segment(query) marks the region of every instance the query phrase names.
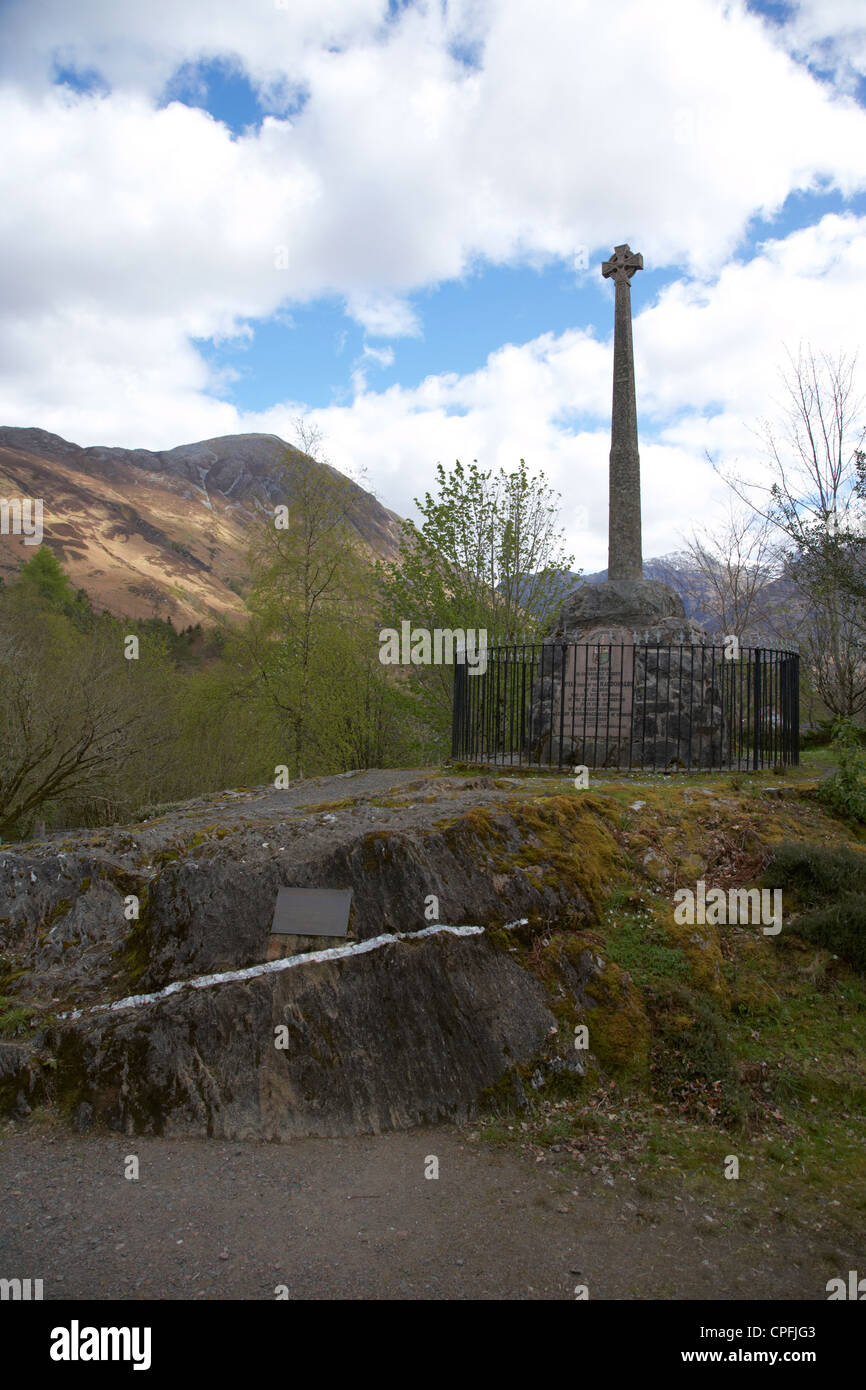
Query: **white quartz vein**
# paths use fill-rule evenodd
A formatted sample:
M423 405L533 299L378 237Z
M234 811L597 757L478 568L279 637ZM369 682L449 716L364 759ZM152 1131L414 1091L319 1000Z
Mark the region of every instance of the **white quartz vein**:
M86 1014L121 1011L146 1005L168 997L186 988L202 989L226 983L246 980L308 964L312 964L366 953L395 942L421 939L443 932L459 936L483 935L485 928L474 925L456 926L437 924L417 931L387 934L355 943L287 957L228 972L198 976L188 980L176 981L155 992L126 997L108 1004L101 1004L59 1015L61 1019L75 1020ZM506 924L505 930L526 924L527 918Z

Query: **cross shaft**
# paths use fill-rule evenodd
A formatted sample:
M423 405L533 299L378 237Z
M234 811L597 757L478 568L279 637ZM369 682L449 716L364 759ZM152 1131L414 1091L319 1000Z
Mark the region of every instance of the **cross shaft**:
M603 277L614 279L616 291L615 303L613 393L609 485L609 544L608 579L634 581L643 578L642 558L640 478L629 281L636 271L643 268L643 257L624 244L615 248L613 256L601 266Z

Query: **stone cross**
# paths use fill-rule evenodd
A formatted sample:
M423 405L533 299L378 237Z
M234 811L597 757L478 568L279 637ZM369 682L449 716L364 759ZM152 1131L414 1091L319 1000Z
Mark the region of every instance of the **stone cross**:
M613 256L602 265L602 275L615 281L614 359L611 442L609 473L609 545L608 580L641 580L642 573L640 479L629 280L635 272L643 268L643 257L624 244L616 247Z

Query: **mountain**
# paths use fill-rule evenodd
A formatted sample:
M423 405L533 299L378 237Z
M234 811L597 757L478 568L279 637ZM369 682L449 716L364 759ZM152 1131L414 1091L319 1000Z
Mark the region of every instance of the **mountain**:
M715 616L713 588L709 578L686 552L674 552L647 560L643 564L644 578L661 580L671 586L682 599L687 617L698 622L710 633L718 631L718 620ZM754 610L754 622L747 636L748 641L773 643L780 640L775 619L783 612L791 613L800 601L794 586L785 578L777 578L767 583ZM581 576L583 583L599 583L607 580L607 569ZM565 595L577 581L577 576L571 575L571 582L564 585Z
M691 565L688 556L675 554L643 561L643 574L645 578L662 580L671 586L683 600L687 616L701 622L706 620L707 614L703 609L700 594L696 594L696 580L700 577L698 571ZM599 571L579 575L573 572L564 573L555 587L563 602L579 584L597 584L607 581L607 568ZM707 583L705 596L709 596L709 587Z
M686 554L678 552L645 560L643 564L643 574L646 579L660 580L671 586L683 601L687 617L702 623L712 623L708 607L710 586ZM607 569L584 575L583 580L587 583L601 583L607 580Z
M215 438L162 451L100 446L82 447L40 429L1 427L0 432L0 498L43 499L44 538L77 587L85 589L97 607L131 617L170 616L176 627L244 613L240 593L246 580L249 527L257 512L292 499L285 496L280 465L307 457L275 435L245 434ZM398 551L400 519L361 487L351 482L350 525L370 557L393 558ZM35 551L21 536L0 535L0 578L8 581ZM337 474L328 464L315 462L315 468Z

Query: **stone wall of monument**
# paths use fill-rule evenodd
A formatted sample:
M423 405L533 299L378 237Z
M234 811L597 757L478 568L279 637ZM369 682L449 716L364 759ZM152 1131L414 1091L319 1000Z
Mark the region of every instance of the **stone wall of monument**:
M548 642L543 677L534 683L530 704L530 726L524 753L532 762L610 767L641 766L659 768L672 766L719 767L727 756L724 689L725 674L719 652L695 637L704 637L688 625L678 632L672 625L635 632L614 629L596 630L582 635L579 643Z

